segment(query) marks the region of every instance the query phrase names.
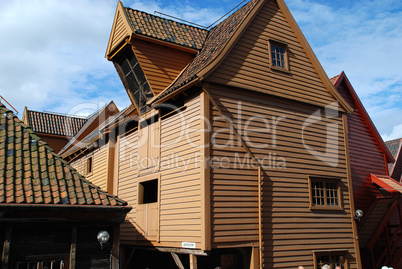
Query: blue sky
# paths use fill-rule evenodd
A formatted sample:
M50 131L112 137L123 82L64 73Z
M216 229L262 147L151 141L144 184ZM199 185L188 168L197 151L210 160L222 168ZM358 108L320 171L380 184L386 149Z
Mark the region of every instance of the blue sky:
M58 0L14 0L4 2L0 11L0 34L2 38L0 45L0 94L10 102L19 112L18 117L22 117L24 105L33 110L77 114L85 114L113 100L121 109L129 105L129 100L113 66L104 57L117 2L116 0ZM402 0L331 1L327 0L284 0L288 6L329 77L336 75L344 70L382 136L386 140L402 137L402 55L400 51L402 44ZM124 5L151 13L158 11L204 25L209 25L240 2L227 0L215 1L123 0Z

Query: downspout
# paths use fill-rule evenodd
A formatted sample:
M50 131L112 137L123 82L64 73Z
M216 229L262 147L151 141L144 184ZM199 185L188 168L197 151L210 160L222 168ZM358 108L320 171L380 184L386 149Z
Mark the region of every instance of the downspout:
M258 160L251 151L239 133L236 129L231 121L229 121L211 95L203 84L202 82L198 83L211 102L216 108L218 112L223 118L229 126L231 130L239 140L241 142L242 146L258 166L258 217L259 221L258 225L259 249L259 267L261 268L263 267L262 262L262 200L261 179L262 167Z

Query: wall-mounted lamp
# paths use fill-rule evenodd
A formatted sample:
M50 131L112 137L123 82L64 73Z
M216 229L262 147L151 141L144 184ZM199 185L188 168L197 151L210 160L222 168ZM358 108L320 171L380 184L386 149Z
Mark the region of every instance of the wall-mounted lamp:
M101 246L101 249L103 249L103 244L105 244L110 238L110 236L108 232L106 231L100 231L97 235L97 239Z
M359 209L355 211L355 215L354 219L357 220L359 220L360 222L360 220L363 216L363 211Z

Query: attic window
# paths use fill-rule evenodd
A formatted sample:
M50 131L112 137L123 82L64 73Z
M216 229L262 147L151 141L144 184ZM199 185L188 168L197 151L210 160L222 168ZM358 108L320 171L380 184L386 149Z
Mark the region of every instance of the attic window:
M116 69L125 87L131 101L139 111L140 114L147 112L149 108L146 104L148 100L154 97L153 93L142 69L140 65L131 48L128 48L120 52L118 59L114 63Z
M285 44L280 43L276 41L269 40L268 44L269 46L270 60L270 64L271 68L284 71L289 71L287 47Z

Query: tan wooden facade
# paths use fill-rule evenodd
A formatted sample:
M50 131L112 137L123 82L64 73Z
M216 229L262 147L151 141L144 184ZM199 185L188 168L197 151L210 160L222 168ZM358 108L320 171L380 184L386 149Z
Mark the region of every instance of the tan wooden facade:
M346 113L352 109L333 87L282 0L257 1L233 36L215 59L204 67L189 87L169 89L188 66L194 56L190 50L175 49L176 45L162 46L163 42L135 36L125 20L124 9L119 3L106 57L110 60L128 47L132 49L156 97L168 93L162 101L149 101L150 110L136 117L136 126L117 135L116 141L110 140L105 146L92 152L94 168L90 180L104 179L104 183L96 182L124 200L133 208L120 228L121 243L127 247L154 247L160 250L199 256L199 261L203 262L203 256L222 250L237 249L248 257L243 263L249 268L296 268L301 265L307 268L320 268L319 257L337 255L346 259L344 268L361 268L354 214L353 194L347 139ZM314 201L313 188L314 181L335 182L338 200L336 206L317 207ZM269 48L271 42L283 44L287 48L286 70L273 68ZM83 169L88 154L73 162L73 166ZM162 106L173 103L177 110L165 113ZM197 259L190 255L192 269Z

